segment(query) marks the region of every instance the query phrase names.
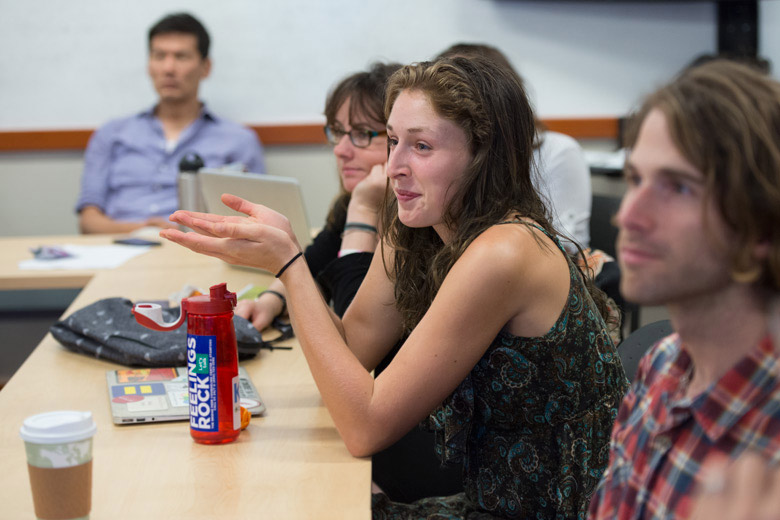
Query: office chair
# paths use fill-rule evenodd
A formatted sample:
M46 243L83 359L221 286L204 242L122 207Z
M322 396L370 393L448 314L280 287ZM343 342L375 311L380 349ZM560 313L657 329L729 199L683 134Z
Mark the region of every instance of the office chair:
M612 221L620 206L621 200L620 196L600 195L593 194L590 223L590 246L594 249L599 249L616 259L616 241L618 233L617 227L613 225ZM624 318L629 317L629 334L639 329L639 306L624 300L618 289L620 277L619 269L616 264L610 267L610 272L596 278L596 285L607 293L616 303L620 309Z
M601 250L613 257L616 257L616 249L615 245L618 233L618 229L613 225L612 220L619 208L621 201L621 197L606 195L597 195L593 194L590 222L590 244L592 248Z
M627 376L631 382L633 382L637 371L639 362L648 349L664 337L672 333L673 331L670 320L666 319L647 324L631 333L626 339L619 344L617 349Z

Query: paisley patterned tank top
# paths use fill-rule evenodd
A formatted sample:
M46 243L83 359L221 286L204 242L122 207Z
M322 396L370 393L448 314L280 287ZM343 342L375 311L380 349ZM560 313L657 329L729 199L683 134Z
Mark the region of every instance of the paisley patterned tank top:
M566 304L552 328L542 337L520 337L501 331L462 384L428 417L426 426L436 432L435 450L443 462L462 462L465 493L453 497L425 499L413 505L387 503L381 506L375 495L375 518L425 518L432 513L445 518L508 518L563 519L586 518L588 502L608 462L610 433L628 383L621 362L597 308L573 263L569 259L570 287Z

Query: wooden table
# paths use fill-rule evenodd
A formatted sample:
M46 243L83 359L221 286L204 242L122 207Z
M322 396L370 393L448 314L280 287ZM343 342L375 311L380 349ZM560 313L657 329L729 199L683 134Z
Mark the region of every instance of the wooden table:
M98 273L111 270L101 269L67 270L22 270L18 268L19 261L32 259L30 249L45 245L62 245L66 244L85 245L109 245L117 236L126 237L127 235L79 235L73 236L21 237L8 237L0 238L0 290L23 290L68 288L81 289ZM164 243L160 246L152 247L149 252L134 258L121 266L121 270L140 270L155 269L168 266L173 262L180 266L195 266L204 265L204 257L183 249L181 247L160 239Z
M235 443L222 446L205 446L192 442L186 422L117 426L112 424L104 372L120 366L67 351L48 334L0 393L0 462L0 518L34 518L23 445L18 433L25 416L57 409L91 410L99 428L94 440L94 473L92 518L132 519L147 518L227 519L368 518L370 514L370 459L356 459L348 453L320 397L297 342L290 340L294 350L262 351L258 357L243 364L252 377L267 406L266 416L255 418ZM223 281L234 291L250 282L267 284L269 276L232 268L215 259L200 256L172 244L165 244L117 269L78 275L91 277L66 314L103 297L122 296L133 300L163 299L187 283L204 288ZM33 284L68 278L32 273Z
M18 263L23 260L28 260L33 257L29 249L47 245L77 244L82 245L106 245L111 243L113 237L108 235L93 235L89 236L52 236L30 237L0 237L0 290L55 289L79 289L84 287L96 273L96 270L52 270L48 271L28 270L19 270Z

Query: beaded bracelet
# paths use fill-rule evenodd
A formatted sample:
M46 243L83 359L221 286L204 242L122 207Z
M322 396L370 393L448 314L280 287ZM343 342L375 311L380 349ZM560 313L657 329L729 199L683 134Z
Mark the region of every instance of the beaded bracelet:
M263 294L269 293L274 295L280 299L282 303L282 308L278 315L283 314L286 308L286 300L285 296L281 293L277 291L268 289L261 292L255 299L256 302Z

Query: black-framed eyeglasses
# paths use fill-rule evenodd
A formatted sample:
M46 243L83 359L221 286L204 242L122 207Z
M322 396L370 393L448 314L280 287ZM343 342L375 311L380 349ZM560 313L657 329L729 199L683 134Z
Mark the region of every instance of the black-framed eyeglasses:
M342 129L331 126L325 126L324 129L328 142L333 145L336 145L340 142L344 135L348 135L351 142L355 147L364 148L369 146L373 138L388 133L385 131L377 131L357 129L353 129L348 132Z

